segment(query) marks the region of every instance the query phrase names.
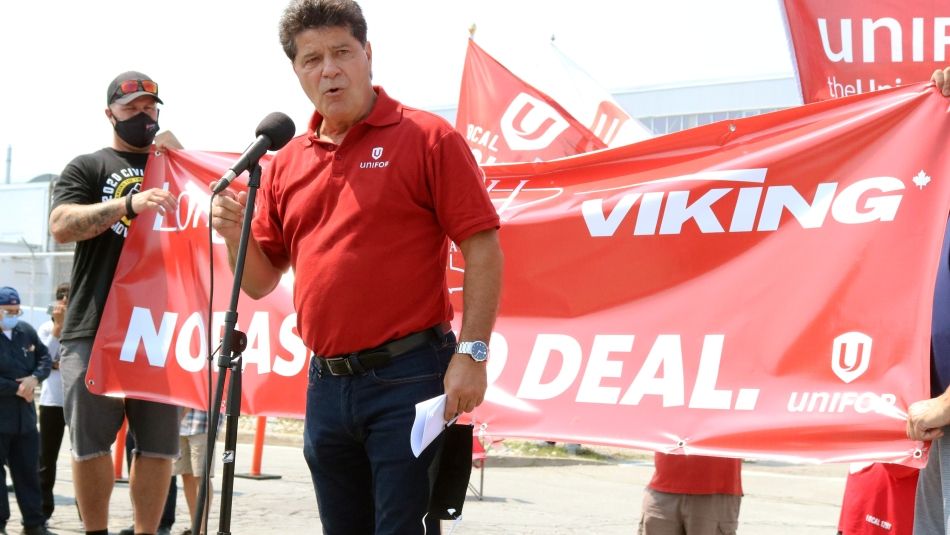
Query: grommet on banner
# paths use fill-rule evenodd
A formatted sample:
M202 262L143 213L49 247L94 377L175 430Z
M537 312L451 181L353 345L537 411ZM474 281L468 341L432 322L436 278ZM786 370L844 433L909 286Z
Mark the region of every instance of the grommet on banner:
M730 123L728 127L730 132L735 132L737 128L735 124L736 123Z
M922 450L918 448L914 450L912 455L914 459L918 459L922 458L923 454Z
M677 448L681 448L685 447L686 443L686 441L681 439L682 440L678 440L676 444L677 446Z

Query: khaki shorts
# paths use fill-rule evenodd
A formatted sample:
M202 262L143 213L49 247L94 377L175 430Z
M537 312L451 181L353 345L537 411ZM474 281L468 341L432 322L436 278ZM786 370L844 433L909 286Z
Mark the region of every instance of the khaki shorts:
M646 487L644 492L643 511L638 533L642 535L678 535L684 533L691 535L734 535L737 530L741 496L720 494L704 495L675 494L661 492Z
M64 391L64 414L69 430L73 456L78 462L110 454L112 445L124 419L128 418L130 431L135 440L136 446L134 453L150 457L174 459L178 456L178 431L180 417L178 407L161 403L127 398L121 398L98 395L88 391L85 382L93 341L92 337L61 341L60 368Z
M172 472L176 475L193 475L200 477L204 468L204 464L207 453L207 432L189 436L180 436L179 440L181 456L175 461ZM214 463L211 463L210 472L210 477L214 477Z

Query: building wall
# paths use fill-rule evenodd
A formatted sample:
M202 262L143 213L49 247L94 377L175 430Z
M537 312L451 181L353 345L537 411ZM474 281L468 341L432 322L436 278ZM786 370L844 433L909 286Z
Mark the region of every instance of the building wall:
M770 78L749 80L728 80L697 82L688 84L655 86L615 92L613 97L627 113L643 122L656 136L721 120L741 118L800 105L802 101L796 79L789 77ZM457 108L431 109L454 125Z
M18 184L0 185L0 198L4 199L3 210L0 216L0 286L15 287L20 295L25 313L24 320L36 326L47 320L46 308L53 300L55 285L69 280L72 263L72 254L68 251L56 253L56 249L71 249L72 247L61 248L55 245L49 233L50 182L31 182Z

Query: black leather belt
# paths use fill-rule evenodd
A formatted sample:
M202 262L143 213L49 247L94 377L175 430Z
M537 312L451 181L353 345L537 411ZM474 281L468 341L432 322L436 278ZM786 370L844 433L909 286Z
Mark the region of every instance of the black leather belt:
M360 375L371 369L386 366L395 358L425 343L440 340L451 328L450 324L443 323L433 327L383 344L374 348L359 351L343 355L328 357L314 356L321 372L337 376Z

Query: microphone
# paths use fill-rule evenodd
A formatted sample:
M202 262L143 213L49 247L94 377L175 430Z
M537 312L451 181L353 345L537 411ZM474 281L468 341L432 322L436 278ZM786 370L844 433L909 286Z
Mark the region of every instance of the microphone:
M291 118L280 112L275 112L266 116L257 127L255 134L257 138L247 148L239 158L214 186L212 193L217 194L227 188L234 179L258 161L260 157L269 150L278 150L288 143L294 136L296 128Z

